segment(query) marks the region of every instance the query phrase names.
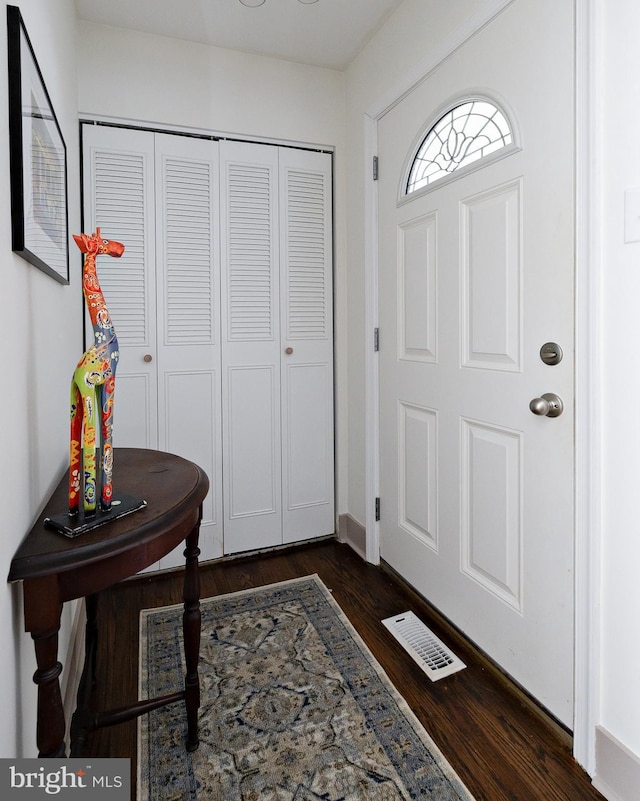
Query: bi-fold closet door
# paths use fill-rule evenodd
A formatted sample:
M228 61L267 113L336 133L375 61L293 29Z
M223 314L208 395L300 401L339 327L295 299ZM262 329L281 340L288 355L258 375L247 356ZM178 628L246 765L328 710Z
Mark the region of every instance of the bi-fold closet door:
M83 125L84 230L100 227L105 236L122 241L127 250L120 260L98 260L98 273L118 335L120 354L116 390L114 440L117 447L144 447L170 451L195 461L207 472L212 486L203 508L201 543L203 559L328 535L334 531L333 378L331 232L331 159L328 154L290 148L214 140L99 125ZM182 564L179 548L160 567Z

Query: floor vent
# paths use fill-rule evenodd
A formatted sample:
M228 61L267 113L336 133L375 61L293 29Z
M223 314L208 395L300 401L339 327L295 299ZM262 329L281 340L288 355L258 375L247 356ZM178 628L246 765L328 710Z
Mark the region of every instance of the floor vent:
M409 611L390 618L382 620L383 624L424 671L433 682L465 668L465 664L454 654L418 619L414 613Z

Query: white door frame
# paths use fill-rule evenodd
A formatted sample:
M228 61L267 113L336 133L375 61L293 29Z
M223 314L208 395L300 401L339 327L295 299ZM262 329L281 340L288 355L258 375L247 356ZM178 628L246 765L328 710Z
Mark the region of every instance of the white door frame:
M575 288L575 522L575 583L574 758L593 776L595 772L595 731L599 701L599 662L600 636L596 604L591 600L598 597L600 582L599 568L601 487L599 481L601 458L600 431L600 352L599 337L601 310L599 287L600 279L599 232L596 224L599 196L599 156L597 132L598 18L601 0L576 0L576 109ZM380 562L380 532L375 513L375 500L379 495L380 463L379 459L378 356L373 347L373 333L378 324L378 210L377 185L371 178L373 158L377 155L377 121L405 97L445 59L516 0L487 0L429 59L421 63L367 109L364 116L365 331L366 354L365 363L366 401L365 415L366 559L375 565Z

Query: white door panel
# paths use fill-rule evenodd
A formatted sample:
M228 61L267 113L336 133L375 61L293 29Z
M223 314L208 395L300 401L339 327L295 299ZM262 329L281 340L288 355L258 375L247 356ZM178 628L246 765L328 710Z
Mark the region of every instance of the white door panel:
M125 245L124 253L120 259L99 259L97 263L98 276L118 337L119 355L114 412L113 440L115 446L157 448L157 366L153 358L156 352L155 281L154 162L153 136L147 133L103 126L85 126L83 138L84 225L85 233L92 233L98 226L106 238L116 239Z
M118 371L117 378L118 404L119 416L117 430L117 440L114 432L115 445L135 448L152 449L157 448L157 390L155 378L155 370L150 370L140 373Z
M207 399L219 399L219 371L192 370L190 371L168 371L164 373L163 422L162 438L164 442L163 450L180 455L189 454L188 458L200 466L207 465L205 471L211 480L220 474L218 465L220 432L216 414L193 413L195 408L201 410L206 407ZM215 525L219 524L221 511L218 507L219 499L210 491L203 503L203 525L209 523Z
M225 554L277 545L282 542L280 393L278 198L278 148L224 141L221 145L222 273L223 321L223 417L225 421L224 471L225 475Z
M158 440L160 449L175 453L197 463L209 476L210 490L203 504L201 527L201 559L219 558L223 551L222 497L220 282L218 142L169 135L155 134L157 272L156 313L158 333ZM183 547L179 547L160 561L162 569L184 564Z
M119 341L120 357L116 382L114 440L115 446L156 448L171 451L197 462L209 476L211 487L204 504L200 543L202 559L211 559L222 554L221 514L220 371L219 304L219 268L217 143L107 126L85 126L83 134L85 226L92 231L99 225L104 234L124 242L125 252L117 264L98 265L99 279L107 297ZM181 547L160 562L162 568L184 563ZM117 463L113 475L117 482Z
M280 431L278 405L280 390L278 376L272 365L230 367L225 374L227 385L226 399L228 412L226 419L226 497L225 545L227 552L239 552L258 547L268 547L281 543L281 526Z
M282 399L283 543L289 543L335 532L334 485L332 260L331 211L331 158L327 154L282 148L279 155L280 195L281 329Z
M398 224L398 358L433 363L438 361L437 257L437 242L438 220L436 212Z
M90 233L100 226L103 236L121 241L126 247L121 259L105 259L98 262L98 276L118 336L119 356L114 407L113 441L115 447L158 448L158 394L157 349L155 245L155 179L153 135L147 132L95 125L83 127L83 223L85 232ZM114 464L114 486L118 480L117 455ZM157 563L150 566L147 571L158 569Z
M226 422L225 474L229 479L225 492L225 551L229 553L309 539L334 533L332 250L331 225L331 159L327 154L241 143L221 143L223 230L223 297L227 298L223 320L224 418Z
M522 371L522 239L521 226L523 189L521 178L502 186L494 187L475 196L461 201L459 219L462 290L462 366L516 372Z
M283 542L289 543L315 536L325 536L333 533L335 526L334 516L333 453L333 400L330 390L332 386L332 372L330 363L292 363L285 364L283 387L283 453L284 471L283 494L284 513Z
M379 122L379 251L381 478L381 555L568 727L572 724L573 668L573 2L518 0L457 51ZM431 113L457 98L484 93L502 105L515 124L518 151L399 202L399 188L407 157ZM565 413L554 419L532 415L528 402L546 392L556 392L565 402ZM565 357L556 367L543 364L538 351L548 340L560 343Z

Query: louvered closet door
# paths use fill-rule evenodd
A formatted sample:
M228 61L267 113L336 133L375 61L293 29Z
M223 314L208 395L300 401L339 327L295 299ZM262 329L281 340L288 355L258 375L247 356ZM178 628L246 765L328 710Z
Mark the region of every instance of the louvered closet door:
M332 534L335 529L334 496L333 362L331 179L331 155L289 148L281 148L279 153L281 298L282 434L283 543L290 543L298 540Z
M231 553L331 535L335 531L334 488L331 187L331 155L289 148L225 142L221 144L222 230L223 374L225 553Z
M91 234L98 226L106 238L116 239L125 245L125 252L120 259L102 257L97 260L98 277L117 333L120 356L116 379L113 438L116 447L157 448L157 362L145 360L145 356L156 354L155 274L154 170L154 139L152 133L85 124L83 128L83 173L84 231ZM89 324L87 341L91 343L93 335ZM117 475L117 464L114 469L114 483Z
M200 543L202 559L216 558L222 554L222 514L219 292L218 183L217 142L104 126L83 126L85 231L100 226L104 235L122 241L126 250L121 259L98 259L98 272L119 340L120 357L116 379L114 438L115 446L157 448L179 454L199 464L209 477L211 488L204 504ZM162 568L183 563L182 546L159 563ZM119 479L115 462L114 483Z
M282 544L281 466L279 286L278 240L278 148L244 143L220 142L222 227L223 374L225 554Z
M204 503L200 545L203 559L220 556L222 552L222 472L219 289L220 280L219 261L218 142L170 135L155 134L156 184L157 298L158 443L160 449L188 458L202 467L209 477L211 489ZM160 562L162 568L184 564L183 545Z
M203 559L328 535L334 533L331 190L331 157L327 154L255 144L222 142L102 126L83 126L85 230L101 226L105 235L121 240L126 248L123 259L99 261L99 274L119 338L121 353L117 378L114 437L117 446L158 448L180 454L198 463L210 477L211 491L204 504L201 542ZM161 568L183 563L180 549L161 562Z

